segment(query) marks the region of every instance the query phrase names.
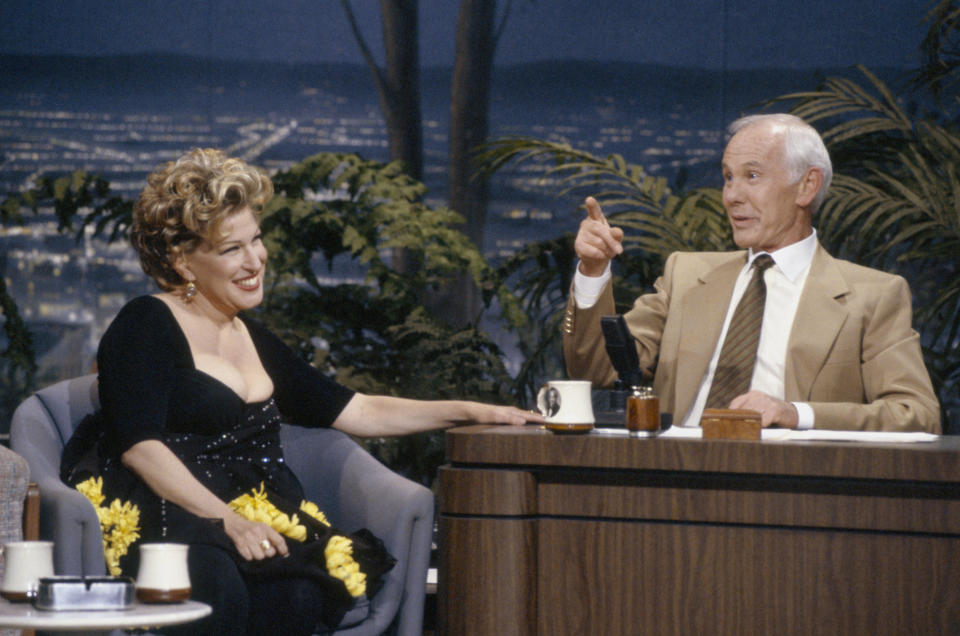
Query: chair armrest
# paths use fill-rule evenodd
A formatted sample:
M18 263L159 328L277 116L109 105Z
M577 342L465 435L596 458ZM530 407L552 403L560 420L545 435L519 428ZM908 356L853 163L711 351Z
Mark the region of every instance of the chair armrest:
M303 429L284 425L281 433L285 460L303 484L307 498L316 503L334 525L346 531L353 531L365 527L383 540L390 553L398 559L398 564L385 578L383 587L371 603L371 616L378 633L385 631L396 618L397 634L421 634L422 618L433 526L434 498L430 490L393 472L374 458L347 435L332 429ZM364 624L363 634L373 625Z
M40 531L41 537L55 542L54 553L55 573L63 575L101 576L107 573L99 520L93 505L82 493L64 484L59 480L46 479L38 483L41 492Z
M84 495L63 483L59 476L59 461L63 446L63 442L46 409L35 394L18 407L11 422L11 447L29 463L31 479L39 486L41 499L40 512L40 538L54 541L54 566L57 574L70 575L103 575L106 571L100 526L94 507Z

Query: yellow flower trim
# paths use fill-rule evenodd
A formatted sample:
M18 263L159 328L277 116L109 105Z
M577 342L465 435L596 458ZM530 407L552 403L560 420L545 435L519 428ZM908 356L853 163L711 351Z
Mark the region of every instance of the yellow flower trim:
M105 498L102 492L103 482L101 477L90 477L75 488L90 500L96 511L101 529L105 559L110 574L116 576L123 573L119 565L120 558L126 555L130 546L139 539L139 519L140 513L138 507L128 502L122 502L118 499L114 499L109 506L101 506Z
M244 494L229 502L230 508L242 516L250 520L265 523L281 534L302 542L306 540L306 527L300 524L296 514L289 516L281 511L268 500L263 481L258 489L254 487L249 494ZM353 558L353 544L351 539L340 535L334 535L329 540L324 551L325 565L330 575L343 581L350 595L354 597L362 596L366 590L366 575L360 571L359 565ZM299 510L328 527L331 525L317 505L308 501L301 501Z
M331 525L325 516L323 512L319 510L318 506L313 502L302 500L300 506L300 511L308 515L329 528Z
M352 539L339 535L333 535L326 545L324 554L326 561L326 566L329 573L336 578L342 580L351 596L356 597L362 596L366 590L366 575L359 570L359 565L352 557Z
M252 521L265 523L281 534L298 541L303 542L306 538L306 528L300 523L296 514L289 516L277 508L268 499L264 489L264 483L261 482L259 489L253 488L250 494L241 495L228 503L229 507L242 516Z

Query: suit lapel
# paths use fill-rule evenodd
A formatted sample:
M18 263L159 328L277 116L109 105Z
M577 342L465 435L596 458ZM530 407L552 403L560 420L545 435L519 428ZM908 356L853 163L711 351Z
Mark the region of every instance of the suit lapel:
M735 259L699 277L697 284L684 295L682 313L684 323L680 331L679 354L677 358L676 406L678 419L684 416L694 400L701 381L706 371L718 341L737 277L746 261L746 251L742 258Z
M789 401L808 401L814 380L825 362L848 315L843 303L838 301L850 291L833 258L818 244L798 306L788 342L784 384L785 398Z

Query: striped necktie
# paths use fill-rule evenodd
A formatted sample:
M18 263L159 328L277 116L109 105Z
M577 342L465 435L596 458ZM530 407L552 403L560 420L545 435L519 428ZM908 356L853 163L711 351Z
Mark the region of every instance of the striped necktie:
M775 263L768 254L761 254L755 258L752 267L754 273L734 313L723 344L706 404L706 408L728 408L731 400L749 390L756 359L766 294L764 271Z

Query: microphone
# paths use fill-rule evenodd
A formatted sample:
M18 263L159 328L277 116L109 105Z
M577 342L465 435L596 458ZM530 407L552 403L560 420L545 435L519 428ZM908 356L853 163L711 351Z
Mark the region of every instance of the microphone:
M618 390L625 390L635 386L640 386L642 382L642 373L634 339L630 332L622 315L614 315L601 317L601 326L605 341L606 351L611 362L618 375L618 379L615 385Z

